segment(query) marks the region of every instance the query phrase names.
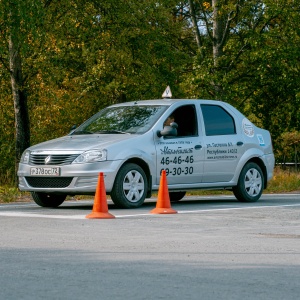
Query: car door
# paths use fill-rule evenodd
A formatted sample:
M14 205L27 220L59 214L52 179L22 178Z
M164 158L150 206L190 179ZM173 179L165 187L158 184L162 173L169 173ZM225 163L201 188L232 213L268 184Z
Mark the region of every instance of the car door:
M202 182L207 183L228 182L233 178L239 161L245 150L243 137L240 130L237 130L234 116L223 107L219 105L202 104L200 105L202 113L204 125L204 145L205 157Z
M167 178L169 185L187 184L200 183L202 179L204 155L202 138L199 134L199 130L197 114L195 105L192 104L188 105L183 105L174 110L171 114L178 126L178 132L177 136L156 138L155 142L156 150L157 169L156 180L156 184L159 184L160 175L162 170L166 170Z

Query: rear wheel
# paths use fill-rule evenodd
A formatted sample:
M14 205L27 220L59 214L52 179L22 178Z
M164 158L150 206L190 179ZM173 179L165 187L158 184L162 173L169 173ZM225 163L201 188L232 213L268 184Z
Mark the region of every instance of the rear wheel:
M129 163L122 166L119 171L115 179L114 185L111 194L111 198L115 205L122 208L136 208L142 205L146 197L148 184L146 175L143 169L139 166L133 163Z
M38 192L31 192L31 195L36 204L37 204L42 207L57 207L62 204L65 200L66 199L66 195L52 194L51 192L50 194Z
M264 185L264 179L263 174L260 167L256 163L252 163L252 162L245 165L241 172L238 182L237 186L233 187L233 192L235 196L239 201L244 202L256 202L260 198L263 191Z
M185 191L181 191L179 192L169 192L170 201L172 202L176 202L179 201L185 196L186 192Z

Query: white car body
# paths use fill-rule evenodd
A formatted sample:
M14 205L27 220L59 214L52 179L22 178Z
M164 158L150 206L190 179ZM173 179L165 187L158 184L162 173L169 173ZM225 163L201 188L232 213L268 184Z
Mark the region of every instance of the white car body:
M179 100L163 99L131 102L114 105L106 109L107 118L87 125L90 121L85 122L69 135L32 146L25 151L20 162L18 173L20 191L31 191L34 199L41 206L57 206L62 203L66 195L94 194L100 172L104 172L106 193L112 195L113 202L122 207L137 207L142 204L146 196L150 196L152 191L158 191L161 171L166 169L169 192L176 201L188 190L201 189L233 189L235 194L240 201L256 201L272 176L275 162L270 134L267 130L256 127L242 114L232 106L224 102L211 100ZM176 126L163 129L165 120L175 112L175 122L178 123L177 135L171 132ZM257 178L246 179L254 163L260 170L254 172ZM96 128L105 128L105 120L110 129L120 125L122 130L93 131ZM122 114L114 125L109 117L110 109L118 119L120 110ZM133 114L135 109L139 112L125 121L126 110ZM92 134L81 130L83 128L93 128ZM131 127L127 131L125 122L129 123ZM186 129L186 133L179 133L182 128ZM244 182L245 196L243 191L242 182ZM140 123L145 120L146 126ZM137 174L139 178L132 179ZM131 172L132 167L135 171Z

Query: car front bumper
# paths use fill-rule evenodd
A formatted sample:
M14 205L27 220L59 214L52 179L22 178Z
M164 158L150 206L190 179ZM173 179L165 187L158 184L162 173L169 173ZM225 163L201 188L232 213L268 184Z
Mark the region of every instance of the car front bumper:
M60 172L60 176L34 176L30 175L31 168L40 167L48 167L46 166L36 166L25 164L19 164L18 176L19 178L19 189L22 191L28 191L52 193L81 194L89 194L95 192L98 181L99 173L103 171L106 191L108 194L112 189L115 178L122 161L104 161L106 162L79 164L76 164L52 166L50 167L59 167Z

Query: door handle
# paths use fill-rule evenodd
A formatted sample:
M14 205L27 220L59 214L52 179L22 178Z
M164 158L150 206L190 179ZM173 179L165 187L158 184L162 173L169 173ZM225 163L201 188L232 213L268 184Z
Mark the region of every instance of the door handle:
M197 150L201 149L203 147L200 145L195 145L194 149L195 148Z
M237 146L242 146L243 144L243 142L239 141L238 143L237 141Z

